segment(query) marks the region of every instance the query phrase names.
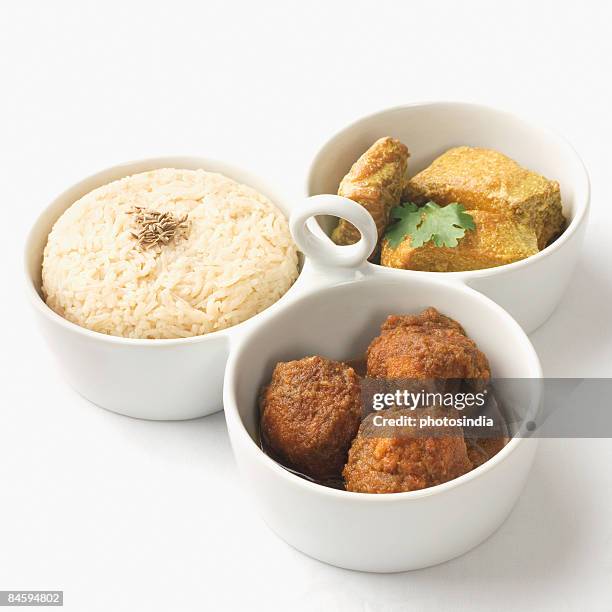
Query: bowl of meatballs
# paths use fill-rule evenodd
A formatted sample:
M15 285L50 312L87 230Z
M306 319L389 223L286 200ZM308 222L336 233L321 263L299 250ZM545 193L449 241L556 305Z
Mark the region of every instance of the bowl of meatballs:
M359 217L356 204L322 197L295 212L290 222L295 239L306 256L305 272L311 286L234 343L225 375L224 404L229 434L237 463L256 506L268 526L286 542L313 558L344 568L374 572L396 572L431 566L467 552L494 532L510 512L526 480L536 449L536 440L501 432L478 440L455 423L417 431L409 419L416 414L435 418L449 413L436 400L417 411L395 404L380 412L364 410L367 385L409 381L436 385L436 389L482 391L492 377L539 379L542 375L537 355L523 330L506 311L484 295L466 286L427 276L402 277L367 263L368 250L376 247L372 218ZM336 246L310 226L307 218L317 214L320 205L349 207L348 216L362 236L357 246ZM525 419L536 413L540 397L535 389L518 402ZM347 265L347 258L355 259L359 251L365 254L360 265Z

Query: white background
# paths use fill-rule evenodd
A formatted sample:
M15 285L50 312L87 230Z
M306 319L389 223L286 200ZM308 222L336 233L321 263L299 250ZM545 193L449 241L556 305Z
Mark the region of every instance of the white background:
M106 2L10 2L0 8L0 163L2 288L0 452L0 589L63 589L68 610L414 610L612 610L612 441L544 441L525 492L509 520L484 544L459 559L423 571L394 575L366 575L330 567L301 555L277 539L254 514L240 486L221 413L196 421L177 423L142 422L108 413L89 404L66 386L35 330L21 288L21 254L24 236L36 215L57 192L93 171L128 159L169 154L199 154L231 161L265 177L298 199L310 158L327 137L353 119L382 108L416 100L448 99L480 102L504 108L548 124L568 137L583 157L592 177L592 217L583 256L566 297L554 316L532 338L548 376L612 376L612 224L610 176L612 45L609 9L606 2L431 2L312 0L273 2Z

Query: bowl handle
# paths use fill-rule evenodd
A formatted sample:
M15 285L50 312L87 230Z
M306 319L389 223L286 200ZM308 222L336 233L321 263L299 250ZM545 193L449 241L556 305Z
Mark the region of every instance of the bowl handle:
M372 217L366 209L352 200L337 195L325 194L310 197L306 199L296 208L292 211L289 221L290 229L295 242L306 258L316 264L328 267L357 268L364 264L375 248L378 240L377 228ZM360 240L353 245L343 246L336 245L322 230L315 233L310 229L308 220L318 215L329 215L342 218L348 221L358 229L361 235Z

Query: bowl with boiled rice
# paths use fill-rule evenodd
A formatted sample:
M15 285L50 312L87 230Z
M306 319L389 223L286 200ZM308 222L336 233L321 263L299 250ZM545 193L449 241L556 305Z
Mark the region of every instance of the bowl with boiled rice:
M292 289L301 268L296 247L288 230L288 202L258 178L225 163L192 157L143 160L107 169L78 183L55 199L37 220L26 246L26 271L30 296L45 338L58 359L70 384L87 399L105 408L132 416L157 419L186 419L205 415L220 409L224 367L232 339Z

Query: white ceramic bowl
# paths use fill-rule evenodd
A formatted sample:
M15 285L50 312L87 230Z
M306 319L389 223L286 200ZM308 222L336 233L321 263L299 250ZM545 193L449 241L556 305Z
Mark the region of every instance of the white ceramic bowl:
M367 212L360 219L357 204L331 195L309 200L291 216L291 227L297 242L307 256L308 285L319 285L286 302L271 315L267 313L240 337L234 337L224 383L224 405L230 439L243 478L266 524L290 545L313 557L344 568L377 572L395 572L419 568L439 563L466 552L490 535L503 522L520 494L534 457L536 440L516 437L494 458L462 477L438 486L415 492L373 495L341 491L311 483L285 470L262 452L258 444L258 393L277 362L314 354L342 360L362 355L387 314L412 313L431 305L459 321L488 357L495 378L541 378L541 368L536 354L522 328L497 304L463 284L428 275L402 275L358 260L357 251L364 252L375 243L376 229ZM319 237L308 229L306 220L325 206L334 213L344 205L344 215L364 233L363 244L350 251L351 263L347 263L346 247L334 247L328 237ZM540 396L535 388L521 402L526 419L536 411Z
M40 294L42 256L48 235L54 223L71 204L90 191L109 182L135 173L166 167L207 170L220 173L253 187L271 199L285 215L289 214L289 202L260 179L238 168L218 161L196 157L169 157L134 161L104 170L79 182L58 196L42 213L31 230L25 249L27 292L35 311L38 324L48 344L56 356L67 380L85 398L102 407L129 416L151 419L186 419L204 416L222 409L222 382L231 338L256 321L258 315L241 324L222 331L185 339L144 340L115 337L87 330L64 319L46 305ZM143 380L164 381L163 385L142 385ZM289 296L296 289L295 284L281 300Z
M393 136L405 143L410 150L409 171L413 176L447 149L460 145L480 146L495 149L510 156L524 166L560 182L564 212L569 221L567 229L556 241L539 253L522 261L491 269L457 273L435 273L395 270L395 274L403 276L433 275L462 282L486 295L503 306L529 334L548 319L559 302L570 280L586 230L590 192L588 176L583 164L576 152L564 139L555 134L508 113L479 105L448 102L436 102L408 105L385 110L356 121L332 137L317 154L309 171L306 190L308 195L336 193L340 181L357 158L377 139L384 136ZM328 233L331 226L324 224L324 228Z
M44 211L32 230L26 248L26 272L29 294L41 329L70 382L81 394L100 406L135 417L158 419L183 419L206 415L221 408L221 381L225 369L224 402L231 441L238 464L266 522L279 536L311 556L343 567L372 571L400 571L434 564L463 553L493 532L509 513L525 482L535 451L535 440L513 439L494 459L459 479L424 491L387 495L368 495L338 491L309 483L287 472L264 454L257 445L257 395L276 361L316 353L341 360L362 352L387 313L413 312L432 305L460 321L489 357L495 377L541 378L538 358L523 331L501 307L456 279L431 275L404 275L369 264L366 260L376 242L376 228L370 215L356 203L336 196L311 197L294 211L289 222L297 244L308 257L296 283L276 304L241 325L209 335L177 340L138 340L119 338L92 332L64 320L45 305L39 294L42 252L53 223L70 204L95 187L133 173L166 166L198 168L221 172L266 193L287 215L288 204L258 179L226 164L198 158L165 158L135 162L106 170L83 181L62 194ZM310 230L312 217L323 212L344 217L359 228L363 238L352 247L337 247L317 228ZM142 378L157 380L164 376L163 391L154 386L143 395ZM526 414L536 413L538 399L534 393L523 401Z

